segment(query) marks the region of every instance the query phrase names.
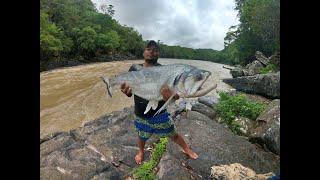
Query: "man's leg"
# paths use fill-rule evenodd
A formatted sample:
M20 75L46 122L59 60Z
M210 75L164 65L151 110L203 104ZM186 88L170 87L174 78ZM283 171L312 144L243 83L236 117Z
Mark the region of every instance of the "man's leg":
M170 138L175 142L175 143L179 145L183 148L183 152L191 158L193 159L197 159L198 157L198 155L190 149L188 145L187 145L182 137L182 136L177 133L175 135Z
M142 164L143 159L144 155L144 149L146 141L151 137L152 133L146 132L145 127L147 123L146 120L139 118L138 117L135 121L135 127L138 135L138 139L137 141L139 148L139 150L135 157L135 160L138 165Z
M137 141L139 148L139 150L135 157L135 160L138 165L139 165L141 164L143 160L144 154L145 141L141 140L139 136L138 139L138 141Z

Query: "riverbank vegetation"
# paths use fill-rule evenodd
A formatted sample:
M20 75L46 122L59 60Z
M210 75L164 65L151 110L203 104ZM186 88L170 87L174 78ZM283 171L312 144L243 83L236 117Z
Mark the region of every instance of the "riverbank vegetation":
M266 105L262 103L256 102L252 102L245 97L245 95L241 94L235 95L233 96L228 94L224 92L220 92L219 94L220 98L220 102L217 104L216 109L218 114L221 119L222 123L225 123L231 130L233 132L236 134L241 135L242 133L240 129L241 125L234 119L241 117L248 118L251 120L255 121L260 114L266 107Z
M134 169L132 172L133 179L138 179L151 180L156 179L156 176L154 170L159 162L163 154L165 153L167 144L168 144L168 138L160 138L159 142L155 144L155 147L152 152L151 157L149 161L145 162L140 166Z

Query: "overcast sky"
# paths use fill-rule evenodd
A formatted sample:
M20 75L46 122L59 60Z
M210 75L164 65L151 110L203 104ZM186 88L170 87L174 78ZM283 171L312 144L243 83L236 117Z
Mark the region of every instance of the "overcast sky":
M222 50L224 45L224 38L230 26L239 24L237 13L234 9L235 4L233 0L91 0L99 6L102 4L113 4L115 12L114 18L122 25L126 25L134 28L141 34L144 40L159 40L168 45L178 45L195 49L200 48L209 48L217 50Z

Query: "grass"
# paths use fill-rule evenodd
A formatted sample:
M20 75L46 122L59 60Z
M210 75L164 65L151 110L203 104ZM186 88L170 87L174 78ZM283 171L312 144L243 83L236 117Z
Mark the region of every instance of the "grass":
M255 120L266 107L266 105L262 103L256 102L252 102L245 97L245 95L241 94L233 96L229 95L228 94L224 92L219 92L220 100L216 107L216 110L223 123L226 123L231 130L231 131L235 133L235 134L242 135L242 133L240 129L241 127L239 123L235 121L236 116L237 117L244 117L248 118L252 120Z
M277 69L276 65L272 64L268 64L266 67L262 68L261 67L260 74L267 74L268 73L275 72Z
M160 138L160 142L156 144L155 148L152 152L152 154L151 159L147 162L145 162L140 166L136 168L132 171L133 175L133 179L137 179L150 180L156 179L156 176L153 170L156 167L160 160L163 154L166 150L167 142L168 144L168 139L166 138Z

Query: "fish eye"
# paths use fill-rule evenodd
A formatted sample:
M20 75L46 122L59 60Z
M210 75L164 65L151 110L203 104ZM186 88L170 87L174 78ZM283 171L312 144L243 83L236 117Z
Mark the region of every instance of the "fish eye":
M195 80L199 81L203 79L202 75L201 74L197 74L195 77Z

